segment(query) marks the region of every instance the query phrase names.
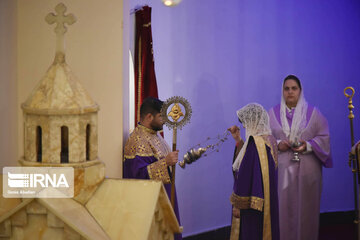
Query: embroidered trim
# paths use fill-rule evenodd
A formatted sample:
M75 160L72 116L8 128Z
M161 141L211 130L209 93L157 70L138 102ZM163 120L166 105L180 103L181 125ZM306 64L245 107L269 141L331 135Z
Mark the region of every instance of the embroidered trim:
M155 134L158 133L154 130L148 128L140 124L138 124L139 128L147 132L153 134Z
M262 137L256 136L254 136L254 138L257 149L259 156L262 175L263 182L264 204L264 208L263 213L264 211L263 228L263 239L271 240L272 238L271 225L271 219L270 198L270 185L269 172L268 159L266 149L265 141Z
M148 173L151 180L156 180L161 181L164 183L171 183L170 178L165 160L163 159L158 161L157 161L147 166Z
M142 83L141 85L142 73L142 60L141 56L142 56L141 46L141 42L142 40L140 35L139 39L138 52L138 63L139 61L138 68L138 80L137 78L138 89L136 98L137 102L137 106L136 121L140 121L140 116L141 98L141 91Z
M241 217L240 218L235 218L233 215L232 219L231 230L230 236L230 240L238 240L239 238L240 231ZM241 212L240 215L241 216Z
M138 153L138 155L137 153L135 157L134 155L124 155L124 161L127 159L134 159L136 156L144 157L154 157L158 159L158 157L151 153L152 154L145 154L147 153L142 154Z
M270 148L271 152L271 154L275 163L275 166L277 169L278 165L278 149L276 140L275 142L270 140L270 136L268 134L267 136L263 136L263 140L264 139L266 145Z
M237 208L242 209L253 209L259 211L263 211L264 201L262 198L254 196L246 197L242 197L238 195L233 192L231 196L230 195L230 200L231 204Z
M170 149L167 144L163 138L156 134L156 131L152 130L140 125L138 125L133 132L128 140L125 145L124 152L124 159L133 159L137 156L148 157L152 156L159 160L165 158L170 151Z

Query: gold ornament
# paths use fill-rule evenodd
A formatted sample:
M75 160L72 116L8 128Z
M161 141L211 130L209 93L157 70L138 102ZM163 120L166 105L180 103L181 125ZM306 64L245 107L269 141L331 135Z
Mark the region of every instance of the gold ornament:
M181 129L185 124L189 122L192 112L190 105L186 99L182 97L178 96L173 96L164 102L161 111L161 115L163 120L165 124L169 129L173 129L173 136L172 151L176 151L177 139L177 128ZM174 209L175 199L175 173L176 173L175 169L175 165L171 167L171 203ZM174 104L171 109L169 113L167 113L169 108L172 104ZM185 114L183 113L180 104L184 108ZM173 121L170 120L169 116L171 117Z
M161 114L166 126L170 129L180 128L178 129L180 129L189 122L192 114L192 110L190 105L188 101L184 98L179 96L173 96L165 101L161 109ZM173 105L171 108L170 112L168 114L168 110L171 105ZM184 109L185 113L182 112L182 109ZM171 118L172 120L169 119Z
M176 122L178 121L181 116L185 116L184 115L182 112L181 108L178 103L175 103L168 115L169 116Z

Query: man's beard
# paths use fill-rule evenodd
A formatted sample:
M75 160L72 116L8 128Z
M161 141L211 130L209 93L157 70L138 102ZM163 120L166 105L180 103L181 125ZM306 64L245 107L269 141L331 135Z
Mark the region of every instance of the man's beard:
M150 125L152 130L157 131L163 130L163 126L161 125L154 124L153 121Z

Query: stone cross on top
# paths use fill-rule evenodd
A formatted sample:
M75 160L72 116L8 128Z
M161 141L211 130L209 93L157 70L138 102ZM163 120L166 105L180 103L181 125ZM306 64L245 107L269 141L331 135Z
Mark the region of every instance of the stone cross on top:
M49 24L57 23L56 24L55 32L57 36L56 52L57 56L59 54L63 56L64 57L65 50L64 35L68 29L65 27L65 23L69 25L71 25L76 22L76 17L72 14L65 15L66 10L67 10L66 6L62 3L59 3L55 8L57 15L53 13L49 13L45 18L46 22Z

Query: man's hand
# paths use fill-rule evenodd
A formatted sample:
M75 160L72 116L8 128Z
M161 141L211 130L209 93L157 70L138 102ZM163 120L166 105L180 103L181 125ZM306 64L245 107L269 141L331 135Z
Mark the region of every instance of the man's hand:
M233 217L238 218L240 218L240 209L235 207L233 207L232 211Z
M165 157L165 161L168 167L169 166L174 166L178 161L178 153L179 151L177 150L173 152L171 152Z
M242 140L240 136L240 130L238 126L234 125L227 129L229 131L236 142L236 143L240 143Z
M306 142L302 140L300 140L301 145L299 147L293 148L291 149L295 152L299 152L299 153L303 152L307 150L306 148L307 148Z
M282 140L278 145L278 149L283 152L284 152L290 149L291 147L290 143L288 143L290 142L286 140Z

